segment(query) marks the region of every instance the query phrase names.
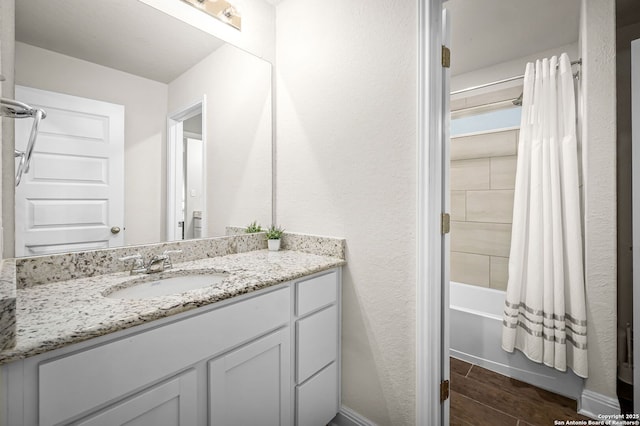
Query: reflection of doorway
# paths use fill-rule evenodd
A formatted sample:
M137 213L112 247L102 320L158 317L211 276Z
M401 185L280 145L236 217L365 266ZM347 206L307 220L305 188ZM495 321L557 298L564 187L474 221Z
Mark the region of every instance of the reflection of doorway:
M203 124L203 117L206 117L206 96L201 100L168 116L167 145L167 241L197 238L206 236L206 222L204 208L206 204L206 189L205 182L206 168L204 163L206 148L206 128Z
M202 133L202 113L195 116L184 121L183 128L183 170L181 174L183 178L183 195L182 199L183 223L183 239L202 238L202 215L204 207L204 193L203 166L204 168Z

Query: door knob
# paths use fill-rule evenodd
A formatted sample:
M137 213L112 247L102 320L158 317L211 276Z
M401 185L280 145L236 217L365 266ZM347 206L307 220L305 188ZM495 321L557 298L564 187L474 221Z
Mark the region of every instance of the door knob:
M121 231L120 227L115 226L113 227L112 227L110 231L111 231L112 234L117 234Z

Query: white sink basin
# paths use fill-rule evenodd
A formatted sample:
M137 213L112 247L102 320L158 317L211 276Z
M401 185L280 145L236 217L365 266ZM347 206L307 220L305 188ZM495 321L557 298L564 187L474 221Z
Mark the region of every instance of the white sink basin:
M133 281L125 287L116 286L116 290L106 292L105 296L110 298L121 299L147 299L157 297L179 294L191 290L213 286L216 286L230 275L226 273L208 273L204 274L183 275L168 277L160 277L156 279L151 278Z

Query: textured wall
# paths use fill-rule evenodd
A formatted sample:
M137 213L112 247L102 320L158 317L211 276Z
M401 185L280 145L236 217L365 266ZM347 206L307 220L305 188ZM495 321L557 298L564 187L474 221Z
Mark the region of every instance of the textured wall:
M581 23L581 55L583 60L581 81L584 99L582 106L582 146L584 183L585 271L588 325L589 365L589 378L586 382L586 389L614 398L616 394L616 99L615 74L616 70L615 55L615 2L611 0L593 1L583 0Z
M168 86L164 84L110 68L18 42L16 46L16 84L124 105L125 109L125 224L125 245L157 242L164 240L164 208L165 204L164 177L164 160ZM41 72L45 63L47 73Z
M342 400L345 405L381 425L412 425L415 417L416 196L417 60L417 2L378 0L286 0L277 6L277 217L280 224L292 231L345 237L347 242L347 264L343 276L343 339Z

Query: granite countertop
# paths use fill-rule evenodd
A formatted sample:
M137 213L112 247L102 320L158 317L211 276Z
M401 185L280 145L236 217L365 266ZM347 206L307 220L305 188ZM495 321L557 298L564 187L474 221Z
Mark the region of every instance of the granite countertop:
M184 262L176 265L168 272L150 275L151 279L160 277L164 274L175 275L194 273L226 272L230 274L220 285L198 289L175 295L144 299L118 299L105 297L111 288L127 281L140 280L144 275L132 275L122 272L37 285L17 290L16 331L16 344L14 348L0 352L0 364L32 356L165 317L298 278L345 264L344 259L295 251L270 252L266 250L260 250Z

